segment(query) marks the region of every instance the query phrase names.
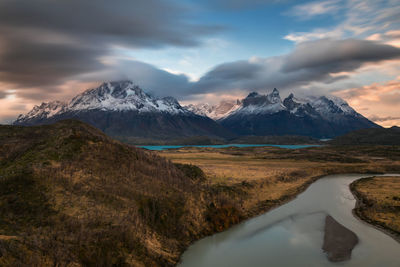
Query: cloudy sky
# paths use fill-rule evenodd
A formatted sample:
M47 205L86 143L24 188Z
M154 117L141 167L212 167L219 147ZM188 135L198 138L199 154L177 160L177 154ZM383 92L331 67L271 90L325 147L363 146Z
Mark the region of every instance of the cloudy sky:
M359 112L383 126L400 125L400 5L398 0L331 0L321 1L277 0L158 0L0 0L0 123L7 123L44 101L59 100L65 101L85 89L93 87L104 81L130 79L149 92L161 96L174 96L183 103L196 102L217 102L223 98L241 98L251 91L267 92L277 86L283 97L292 92L301 95L314 94L318 95L331 94L342 97Z

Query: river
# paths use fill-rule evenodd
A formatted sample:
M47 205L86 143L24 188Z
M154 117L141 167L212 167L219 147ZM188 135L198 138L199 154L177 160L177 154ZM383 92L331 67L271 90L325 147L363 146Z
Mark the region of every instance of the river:
M400 244L389 236L355 217L352 213L355 203L355 199L349 188L349 184L355 180L372 175L348 174L344 175L333 175L322 178L310 185L308 189L286 204L257 217L248 220L224 232L205 238L194 243L182 256L182 262L177 266L184 267L201 267L269 266L373 266L382 267L400 266ZM328 261L326 255L321 248L323 243L325 218L328 214L357 235L360 241L353 250L351 259L345 262L333 263Z

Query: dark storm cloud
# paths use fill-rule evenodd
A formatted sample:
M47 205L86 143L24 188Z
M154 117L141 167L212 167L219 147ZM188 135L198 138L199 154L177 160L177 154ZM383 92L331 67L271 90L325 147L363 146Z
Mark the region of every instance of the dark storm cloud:
M236 61L238 62L227 63L219 65L204 75L197 84L201 84L203 86L210 86L233 82L238 81L238 82L249 81L255 78L258 72L262 70L262 66L255 64L250 63L247 61Z
M300 69L308 69L321 70L322 67L332 72L337 72L341 71L352 70L358 67L365 62L373 62L400 56L400 49L392 46L376 43L371 41L351 39L343 40L336 40L325 39L317 41L304 43L299 44L293 52L285 58L285 63L281 69L285 72L289 72L296 71Z
M330 84L349 77L345 75L330 75L334 73L338 73L346 71L353 71L359 68L362 64L395 58L400 56L400 49L390 46L369 41L351 40L337 40L328 39L303 43L287 55L277 57L253 59L248 61L244 60L220 64L201 77L198 82L190 82L185 75L176 75L141 62L133 61L126 61L118 63L113 69L106 74L100 74L95 79L102 77L108 80L119 79L130 79L157 95L164 96L169 95L180 98L195 94L229 91L235 89L250 91L276 87L284 90L291 89L317 81Z
M400 57L400 49L392 46L376 43L371 41L355 40L351 39L345 40L339 40L325 39L302 43L295 48L294 51L284 56L227 63L217 66L212 70L204 75L193 87L193 93L205 93L213 91L221 91L234 89L253 90L277 87L284 89L308 84L317 81L328 84L348 77L345 75L330 75L336 73L354 71L362 65L366 63L376 62ZM239 69L243 69L242 74Z
M18 87L50 86L54 86L65 81L69 77L83 73L90 72L102 69L105 66L96 59L107 51L100 47L89 47L82 45L71 45L59 43L40 43L33 41L28 41L14 38L6 40L3 44L2 51L0 51L0 80L6 82L14 84Z
M95 73L91 76L87 77L88 81L95 80L103 81L112 80L130 80L141 87L147 92L154 94L156 96L170 96L179 97L187 93L188 88L191 86L187 76L182 74L180 75L174 74L164 70L162 70L152 65L138 61L130 60L125 60L117 62L117 64L108 70L102 73Z
M248 61L235 61L237 62L225 63L217 66L200 78L200 80L192 85L190 89L186 93L206 93L211 91L229 89L233 89L237 88L242 89L248 84L253 82L257 78L257 74L262 71L263 71L263 67L261 65L249 63Z
M308 84L315 81L331 83L348 77L330 74L346 71L352 71L366 63L395 58L400 56L400 49L391 46L363 40L336 40L328 39L301 43L289 55L224 63L215 67L196 82L190 82L187 76L174 74L145 63L132 60L118 59L115 48L156 48L169 45L176 46L191 46L198 45L202 37L220 31L222 27L210 25L197 25L189 22L191 11L177 4L179 1L153 0L56 0L0 0L0 82L13 85L12 89L19 89L16 95L30 99L50 99L49 95L61 95L65 83L72 81L79 83L101 82L107 80L130 79L149 91L162 96L184 97L189 95L236 89L245 90L256 90L274 87L285 89ZM281 1L252 0L248 1L236 0L232 1L220 0L216 3L233 7L277 3ZM0 92L0 98L4 98L6 94Z
M247 61L238 61L231 63L227 63L219 65L209 72L203 77L202 76L202 81L209 81L215 78L219 78L217 79L223 82L224 81L233 79L248 80L254 78L255 76L262 68L258 65L252 64Z
M181 45L193 45L198 44L197 36L214 32L219 27L211 26L195 25L185 22L185 9L175 4L171 1L155 0L116 0L112 1L106 0L89 1L73 0L34 0L1 0L0 5L0 25L8 27L19 27L52 31L86 39L92 38L98 41L109 41L136 47L161 46L166 44Z
M222 30L217 26L198 25L187 22L190 11L176 4L177 2L158 0L100 0L96 1L66 0L1 0L0 5L0 81L14 84L18 87L26 87L54 85L61 84L74 75L88 73L107 68L100 59L112 53L112 48L118 46L133 48L149 47L154 48L167 45L180 46L191 46L198 45L201 37Z

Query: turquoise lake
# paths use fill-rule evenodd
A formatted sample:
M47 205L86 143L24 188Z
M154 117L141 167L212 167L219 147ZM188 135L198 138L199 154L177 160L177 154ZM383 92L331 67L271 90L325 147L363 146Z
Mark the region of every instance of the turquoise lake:
M154 150L159 151L169 149L179 148L186 147L204 147L217 148L238 147L276 147L290 149L295 149L320 146L318 145L283 145L263 144L226 144L222 145L142 145L137 147L144 148L150 150Z

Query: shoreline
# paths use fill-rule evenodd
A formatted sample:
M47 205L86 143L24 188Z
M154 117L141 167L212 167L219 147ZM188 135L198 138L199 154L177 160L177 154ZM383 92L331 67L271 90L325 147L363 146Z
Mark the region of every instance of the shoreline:
M349 186L350 190L355 198L356 202L355 206L352 211L354 217L374 228L393 238L393 239L399 243L400 243L400 233L397 232L383 225L379 222L373 220L365 216L362 212L361 208L365 206L365 199L355 188L355 184L359 181L365 179L371 179L378 176L371 176L369 177L361 178L357 180L352 182Z
M299 187L295 194L289 195L284 195L269 207L264 206L260 207L259 210L256 206L256 210L249 210L249 213L245 214L246 216L236 224L232 225L228 227L222 231L217 231L210 234L206 234L195 240L190 241L190 242L186 247L186 243L184 246L184 250L179 253L179 259L174 266L177 266L182 261L182 256L187 249L193 244L198 241L202 239L228 230L231 228L243 223L248 220L253 219L281 206L284 205L293 200L300 194L307 190L309 186L321 178L322 178L331 174L326 175L321 175L313 177L308 181L303 184L303 185ZM265 209L261 208L266 207Z
M225 231L248 220L253 219L279 207L286 204L295 199L299 195L307 190L310 185L322 178L328 176L333 175L337 175L356 174L354 173L330 173L332 174L327 174L315 176L310 178L310 180L306 182L298 188L294 194L284 195L270 206L262 206L259 209L255 206L256 210L249 210L245 217L236 224L230 226L222 231L204 235L198 239L190 241L190 242L186 247L186 243L184 246L184 250L179 254L179 259L174 266L176 266L181 263L184 252L194 243L202 239ZM381 229L370 222L369 225L377 229L382 231L390 236L400 243L400 235L397 236L395 233L388 232L386 229ZM350 187L353 183L362 179L370 178L375 176L370 176L368 177L360 178L350 184L349 186L352 193L354 195L352 188ZM379 175L385 173L380 173L366 172L365 175ZM361 219L356 215L354 216L364 222L368 222ZM356 207L358 202L358 198L356 196ZM352 211L353 215L354 214L355 207ZM363 172L359 174L364 174ZM261 208L265 207L265 209Z

